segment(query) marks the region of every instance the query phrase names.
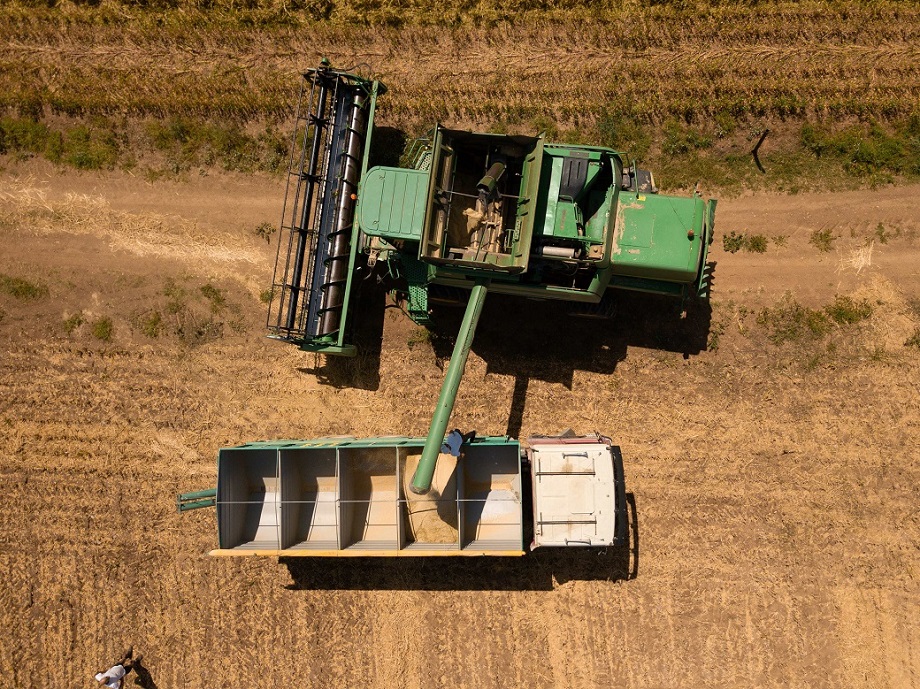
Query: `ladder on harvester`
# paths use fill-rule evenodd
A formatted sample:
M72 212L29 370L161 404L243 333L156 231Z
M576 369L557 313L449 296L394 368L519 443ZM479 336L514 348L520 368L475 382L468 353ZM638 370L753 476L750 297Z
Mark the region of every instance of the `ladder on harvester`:
M433 130L426 135L418 138L412 141L403 155L402 160L406 161L406 166L413 169L426 171L430 169L433 152L432 151L432 140L434 136Z
M272 285L267 324L271 337L299 344L306 349L326 350L349 354L341 345L353 264L352 249L357 187L366 164L365 146L372 123L375 101L380 84L334 69L324 60L321 66L304 73L298 105L281 230Z

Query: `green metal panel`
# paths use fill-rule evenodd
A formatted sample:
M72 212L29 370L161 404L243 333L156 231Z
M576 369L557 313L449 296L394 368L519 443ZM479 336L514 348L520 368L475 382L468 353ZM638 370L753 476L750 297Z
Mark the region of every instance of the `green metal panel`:
M538 283L530 283L510 280L506 281L493 279L489 287L490 292L542 300L557 300L595 303L599 301L609 281L610 269L599 271L586 289L559 287ZM474 283L472 276L465 276L459 271L446 272L440 267L431 283L466 289L471 289Z
M359 188L358 221L361 229L366 235L414 241L420 241L423 227L429 178L427 171L385 167L373 167L364 177Z
M616 154L612 150L571 146L547 145L545 149L544 164L541 172L540 185L536 207L536 214L543 217L540 231L545 236L575 238L579 237L577 227L584 220L581 216L581 206L587 202L588 198L594 195L604 198L609 190L607 187L597 188L593 187L601 170L602 161L605 157L614 158ZM563 179L563 170L566 160L572 158L577 158L586 162L587 167L585 180L581 190L572 198L560 195ZM603 217L591 216L585 229L588 236L598 239L603 235Z
M444 130L440 124L436 124L432 140L431 149L430 169L428 179L428 187L426 195L426 204L423 222L423 235L419 245L418 259L423 260L432 256L440 255L439 240L434 236L433 227L437 211L434 199L437 190L438 178L441 173L441 167L445 165L452 165L452 151L443 147L442 142L444 135Z
M350 307L354 274L359 246L359 230L357 223L353 223L350 244L349 262L347 272L349 284L346 289L343 303L341 320L334 345L325 347L314 351L321 351L330 354L352 357L358 352L355 346L345 341L348 331L346 327L350 314ZM369 84L369 108L365 130L366 134L364 143L360 179L366 176L372 142L377 97L385 93L386 89L385 85L379 81L375 80ZM311 350L302 344L300 349Z
M587 237L599 243L603 242L605 235L605 230L609 220L611 205L616 192L616 187L612 186L607 188L600 188L591 191L589 196L590 202L589 206L597 206L597 210L585 222L585 232Z
M327 343L320 340L313 340L309 341L304 341L300 343L300 350L338 356L354 357L357 353L357 347L351 344L341 344ZM340 330L337 339L340 340L344 339L344 331Z
M431 322L428 306L428 265L408 255L402 255L400 269L406 279L408 290L408 297L407 310L410 317L419 325L428 326Z
M705 203L699 197L685 198L648 194L620 192L613 247L613 266L615 275L693 284L698 278L698 268L705 238L703 220Z
M551 236L555 233L556 225L556 209L561 181L563 162L563 158L558 156L550 156L548 160L551 164L545 168L544 178L548 178L545 182L541 182L541 197L545 196L545 200L541 198L545 204L545 219L543 225L543 234Z
M569 199L560 198L556 205L556 221L554 231L554 235L558 237L574 238L580 238L579 227L582 223L582 218L578 205Z
M523 169L517 212L516 230L518 234L515 255L516 264L520 266L522 270L526 270L528 263L533 234L536 230L537 214L536 210L541 178L541 173L544 157L544 135L540 134L532 152L526 157Z
M387 90L386 86L378 80L374 80L370 82L369 93L370 99L366 131L365 145L362 160L361 175L364 176L368 169L376 111L376 106L377 98L385 94ZM364 83L369 83L365 79Z
M705 234L703 239L702 254L700 259L699 270L696 287L696 297L708 300L710 296L712 275L710 269L707 265L708 253L709 247L713 240L714 234L715 212L717 202L714 198L706 201L705 224Z
M409 436L393 436L358 438L351 436L329 436L320 438L299 440L279 439L268 441L256 441L233 447L224 448L220 451L249 449L274 450L347 447L354 448L387 447L414 446L420 447L424 445L427 437ZM474 445L493 446L519 446L519 441L508 436L477 436L466 442Z

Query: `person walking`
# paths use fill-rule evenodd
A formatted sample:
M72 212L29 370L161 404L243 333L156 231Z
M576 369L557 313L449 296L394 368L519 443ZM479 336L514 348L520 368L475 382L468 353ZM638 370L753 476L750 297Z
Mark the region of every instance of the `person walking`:
M133 657L133 647L129 647L122 656L118 659L114 665L104 672L100 672L95 675L95 680L101 685L111 689L123 689L124 679L131 670L141 662L142 656Z

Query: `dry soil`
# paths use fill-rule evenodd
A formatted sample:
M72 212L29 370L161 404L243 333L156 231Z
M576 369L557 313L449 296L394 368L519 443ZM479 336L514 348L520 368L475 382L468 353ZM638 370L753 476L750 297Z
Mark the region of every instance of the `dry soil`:
M585 326L566 320L550 306L490 298L455 409L453 425L484 434L603 431L622 447L632 511L630 547L600 556L548 556L496 561L331 561L208 558L216 540L213 510L176 514L175 493L213 486L217 448L260 438L426 433L457 311L446 311L435 337L424 336L394 305L371 304L358 359L336 363L263 338L262 292L270 282L274 250L254 229L280 220L283 185L275 179L220 175L154 184L122 173L83 175L35 167L7 170L0 178L0 274L48 287L31 298L0 292L0 687L79 687L130 642L144 655L155 687L174 687L864 687L897 689L920 686L920 519L918 486L920 347L905 345L920 327L920 186L843 193L729 198L720 201L710 332L658 313L661 303L625 300L613 322ZM777 346L757 316L785 295L818 310L843 293L873 306L869 319ZM767 253L725 253L720 236L732 231L766 236ZM836 239L827 253L809 242L813 232L826 228Z

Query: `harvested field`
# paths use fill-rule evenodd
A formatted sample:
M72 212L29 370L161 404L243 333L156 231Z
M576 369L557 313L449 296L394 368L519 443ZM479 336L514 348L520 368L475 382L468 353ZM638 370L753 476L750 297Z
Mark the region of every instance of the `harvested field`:
M830 194L750 195L720 200L712 312L690 323L672 321L654 301L625 299L611 324L563 321L545 304L488 299L451 425L483 434L602 431L622 446L632 515L630 547L601 557L543 554L510 560L331 561L207 558L216 541L213 510L176 514L175 493L214 486L217 448L256 439L350 435L424 434L443 376L444 341L460 316L451 310L439 314L439 337L409 345L417 328L396 308L372 309L361 355L350 361L328 361L264 339L261 292L269 283L274 250L253 230L280 215L281 184L263 177L212 176L152 184L126 174L63 174L33 165L30 177L6 171L0 187L0 479L4 494L0 541L0 687L79 687L130 642L143 652L155 687L223 686L406 687L917 687L920 683L920 511L918 507L920 411L920 187ZM730 231L766 237L766 253L725 251L722 240Z

